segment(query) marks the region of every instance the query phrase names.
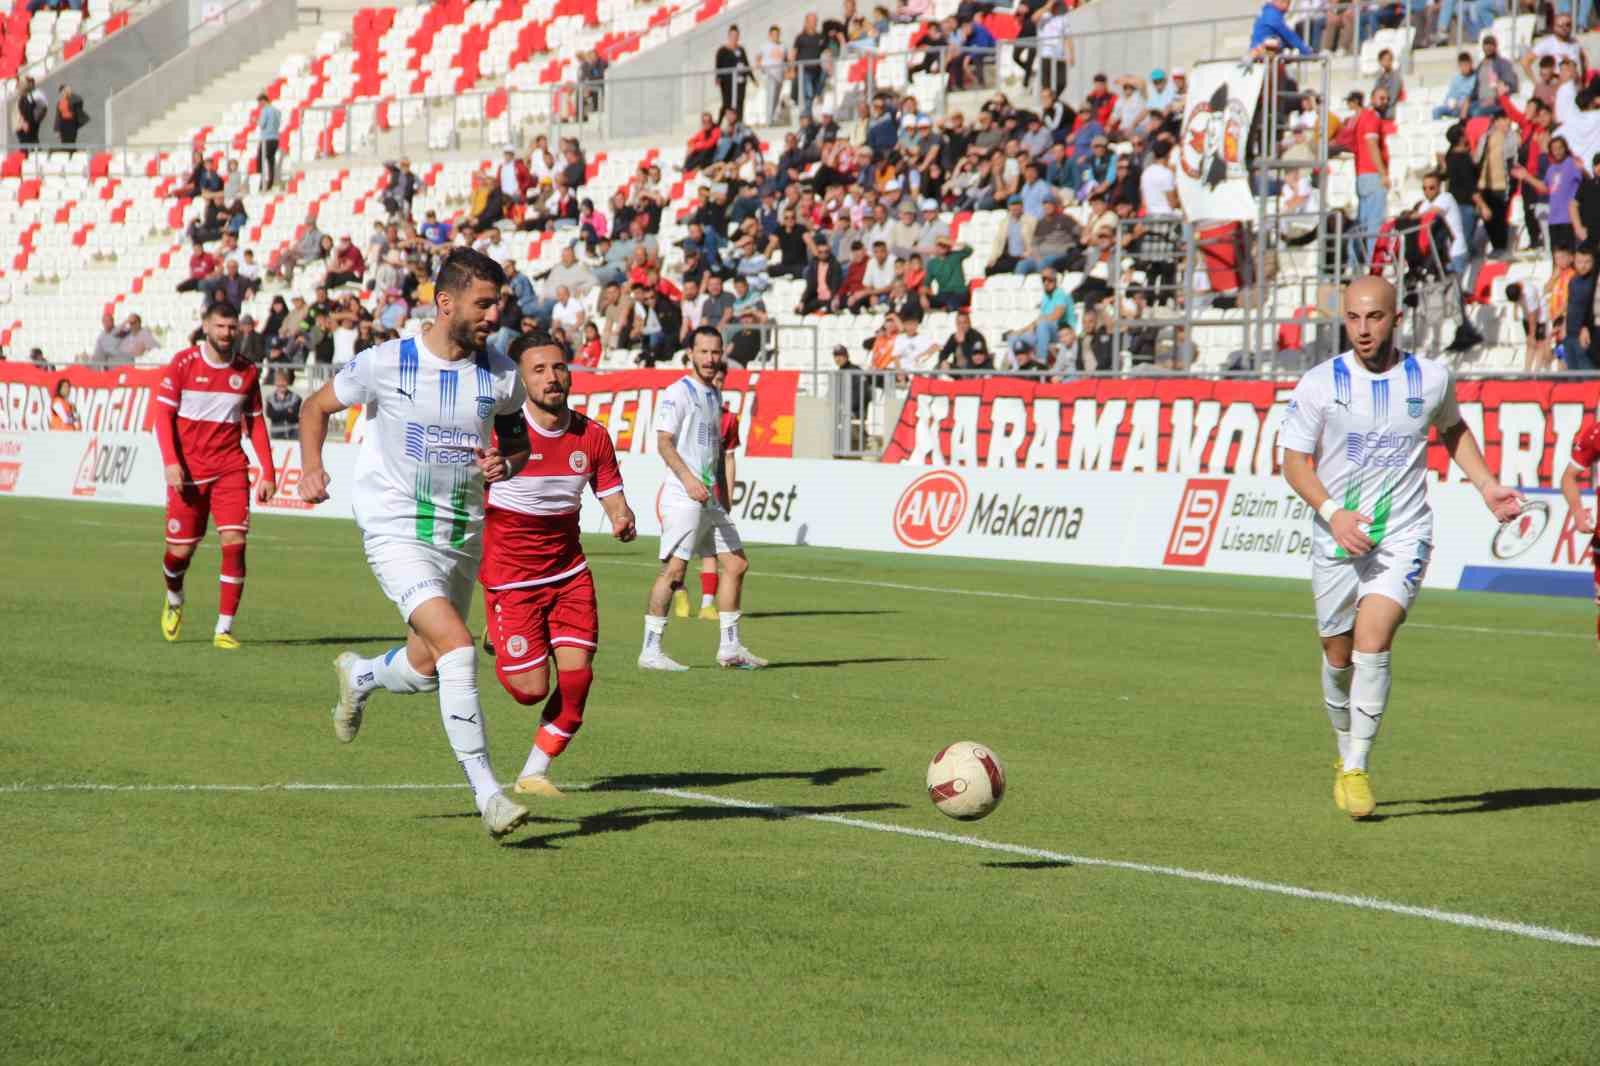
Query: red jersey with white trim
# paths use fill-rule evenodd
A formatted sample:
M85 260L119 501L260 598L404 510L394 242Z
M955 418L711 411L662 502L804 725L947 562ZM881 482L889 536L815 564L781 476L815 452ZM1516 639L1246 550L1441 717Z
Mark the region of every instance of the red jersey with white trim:
M164 462L181 464L190 483L203 483L250 467L241 442L248 423L263 423L258 368L237 355L221 366L209 361L199 346L179 352L165 368L156 393L156 400L176 413L175 432L168 441L158 410L158 434Z
M576 412L570 412L566 429L552 433L540 429L530 411L526 420L531 452L528 462L515 477L490 485L485 515L484 554L479 574L481 583L488 589L527 587L561 581L587 569L580 541L580 513L583 490L587 484L602 499L623 490L622 478L612 441L604 426Z
M717 482L714 490L717 499L725 511L731 510L731 503L725 490L725 457L740 445L738 416L730 412L724 403L719 429L723 456L719 460Z
M1571 455L1572 464L1588 474L1592 488L1600 489L1600 451L1600 422L1596 422L1574 440Z

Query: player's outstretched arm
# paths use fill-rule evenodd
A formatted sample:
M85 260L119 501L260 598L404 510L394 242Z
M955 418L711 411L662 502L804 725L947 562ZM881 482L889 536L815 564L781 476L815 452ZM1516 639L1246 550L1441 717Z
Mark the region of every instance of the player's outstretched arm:
M1582 471L1577 465L1569 463L1562 477L1560 487L1563 496L1567 503L1572 520L1580 533L1593 534L1595 527L1594 518L1582 504L1580 482Z
M1328 524L1336 543L1352 556L1362 555L1371 550L1374 544L1369 536L1359 527L1363 524L1370 525L1374 519L1359 512L1338 507L1316 473L1313 455L1284 447L1283 452L1283 472L1287 483L1307 504L1320 514Z
M1440 432L1440 438L1450 456L1480 493L1486 505L1499 522L1504 523L1520 514L1524 502L1520 494L1514 489L1500 484L1489 469L1473 433L1464 421Z
M322 463L322 450L326 439L328 422L331 415L346 408L335 392L333 382L327 382L302 404L299 427L302 467L302 474L298 487L298 493L302 499L313 503L325 501L330 497L327 490L329 479Z

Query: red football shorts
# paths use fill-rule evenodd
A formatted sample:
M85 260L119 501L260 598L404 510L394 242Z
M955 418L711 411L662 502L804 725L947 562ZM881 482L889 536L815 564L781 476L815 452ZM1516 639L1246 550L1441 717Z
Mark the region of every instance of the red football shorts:
M166 510L166 540L172 544L197 544L205 536L209 517L214 517L219 531L248 531L250 489L247 471L239 470L199 485L186 484L181 488L168 487Z
M587 569L560 582L527 587L484 591L489 630L495 649L497 674L511 674L542 667L554 647L566 645L595 650L598 637L598 609L592 574Z

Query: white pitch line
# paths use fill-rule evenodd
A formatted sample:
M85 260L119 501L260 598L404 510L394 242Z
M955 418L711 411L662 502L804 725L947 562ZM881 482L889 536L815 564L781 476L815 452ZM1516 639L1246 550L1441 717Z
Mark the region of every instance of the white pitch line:
M1046 603L1195 614L1222 615L1300 621L1315 621L1314 614L1251 609L1114 600L1086 597L1042 595L979 589L966 589L804 574L794 574L752 569L749 573L752 577L790 580L936 594L947 597L973 597ZM1537 630L1416 622L1406 622L1406 628L1506 636L1550 637L1589 640L1587 633L1573 630ZM659 569L659 564L591 556L589 563Z
M1325 891L1245 877L1170 866L1084 856L938 831L896 825L841 815L810 813L778 805L672 788L650 788L631 791L735 809L760 811L779 816L945 843L1050 862L1142 873L1418 918L1458 926L1583 947L1600 947L1600 938L1538 925L1400 903L1378 898ZM466 784L380 784L294 783L255 785L221 784L104 784L87 782L51 784L14 783L0 786L0 793L104 792L186 793L443 791L465 789ZM562 789L581 792L592 787L586 783L561 783Z

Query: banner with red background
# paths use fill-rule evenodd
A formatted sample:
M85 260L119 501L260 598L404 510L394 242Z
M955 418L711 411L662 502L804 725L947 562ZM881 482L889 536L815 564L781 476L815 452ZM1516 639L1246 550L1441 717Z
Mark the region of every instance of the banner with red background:
M0 431L38 431L51 429L51 400L64 379L84 433L153 431L154 406L153 394L163 372L163 367L100 369L75 365L51 371L26 363L0 362ZM660 393L684 375L678 370L631 370L574 374L571 405L607 425L620 451L654 451L654 435L635 431L638 423L648 424ZM728 371L723 399L739 419L745 455L788 458L792 453L795 406L799 374L792 371Z
M913 383L882 460L925 465L1055 468L1131 472L1209 473L1275 475L1279 470L1276 442L1293 382L1183 379L1179 378L1091 379L1062 383L997 377L960 380L918 379ZM1600 397L1600 381L1472 380L1456 385L1463 418L1476 434L1490 466L1508 484L1549 486L1560 477L1575 436L1594 416ZM1429 467L1444 478L1450 462L1436 435L1429 452Z

